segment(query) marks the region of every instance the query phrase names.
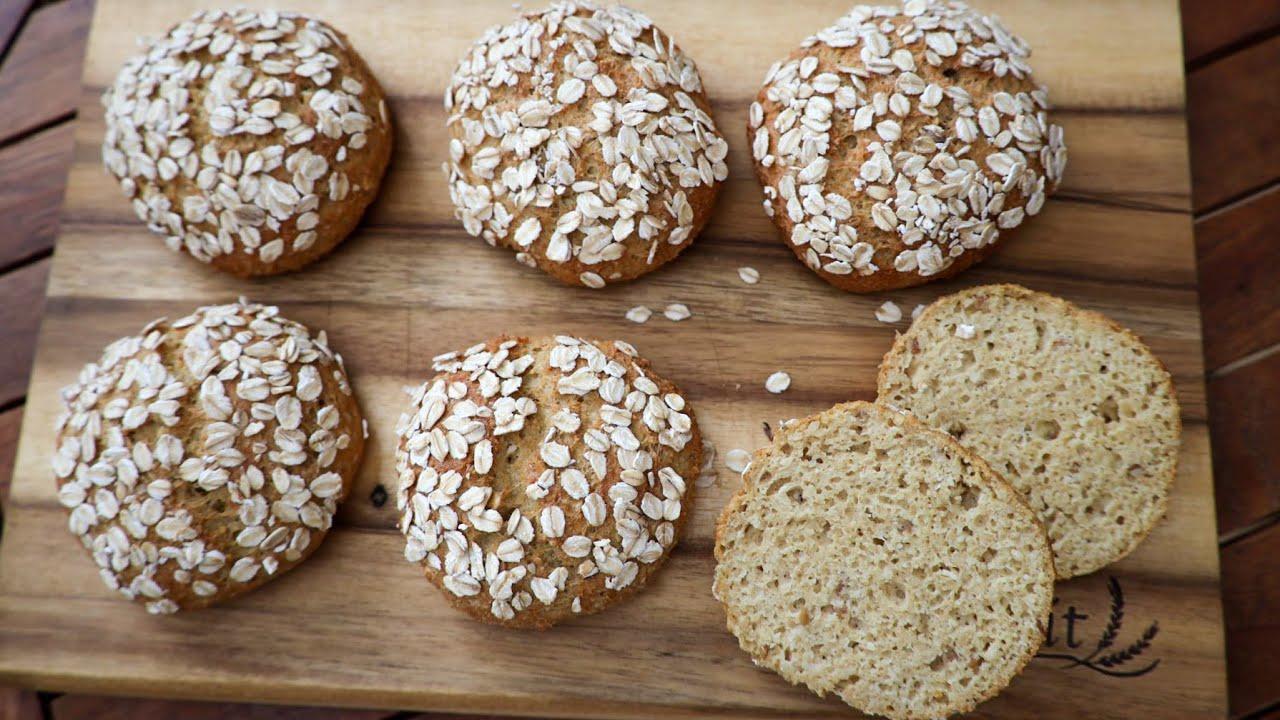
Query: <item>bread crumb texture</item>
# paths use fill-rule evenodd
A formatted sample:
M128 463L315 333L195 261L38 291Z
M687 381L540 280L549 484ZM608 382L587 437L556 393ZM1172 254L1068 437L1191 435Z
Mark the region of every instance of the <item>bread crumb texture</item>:
M1039 522L1013 489L979 459L946 436L895 410L857 401L839 406L781 429L770 446L756 452L741 489L722 515L717 533L714 593L726 608L728 627L755 662L822 696L833 692L858 710L892 718L933 718L966 711L1003 689L1039 648L1052 597L1053 571L1047 540Z
M1092 572L1130 553L1163 515L1176 470L1181 428L1179 407L1169 373L1137 336L1100 314L1085 311L1063 300L1010 284L975 288L939 299L898 339L882 365L878 382L880 399L912 413L927 424L948 433L984 458L1025 496L1048 528L1060 577L1067 578Z

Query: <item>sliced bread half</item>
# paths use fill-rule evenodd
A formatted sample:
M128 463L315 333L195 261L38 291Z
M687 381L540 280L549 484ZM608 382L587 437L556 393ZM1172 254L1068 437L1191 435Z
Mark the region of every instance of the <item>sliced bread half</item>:
M771 445L756 452L739 491L721 516L716 536L714 593L726 609L728 627L755 662L822 696L832 692L859 710L892 718L934 718L967 711L1002 690L1039 649L1051 604L1054 574L1046 533L1020 495L981 460L947 436L894 409L863 402L843 404L779 430Z
M948 432L989 462L1028 499L1047 527L1061 579L1092 572L1130 553L1162 517L1176 470L1181 428L1179 408L1169 372L1136 335L1102 315L1079 308L1059 298L1010 284L974 288L936 300L897 340L881 365L878 384L879 400L907 410L932 427Z

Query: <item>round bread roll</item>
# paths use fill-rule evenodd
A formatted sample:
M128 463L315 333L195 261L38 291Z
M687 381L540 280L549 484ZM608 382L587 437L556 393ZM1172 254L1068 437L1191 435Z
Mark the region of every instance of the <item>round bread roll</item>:
M318 19L295 13L241 9L201 11L151 43L145 53L128 60L102 98L105 109L104 165L117 178L139 217L170 246L217 268L239 276L271 275L300 268L329 252L350 233L375 196L391 153L392 131L383 92L374 76L343 34Z
M988 461L1022 493L1047 526L1060 579L1090 573L1130 553L1163 516L1177 467L1181 430L1180 411L1169 372L1136 335L1100 314L1085 311L1063 300L1014 285L982 286L941 298L925 310L882 361L878 383L879 398L912 413L931 426L947 432Z
M602 343L560 336L545 339L501 338L434 359L437 376L412 392L412 408L399 420L398 501L408 560L419 564L455 607L482 621L511 627L544 629L574 615L598 612L643 586L669 554L687 517L702 454L701 436L690 408L673 384L654 374L631 346L622 342Z
M449 159L444 165L456 214L468 233L515 251L518 262L540 268L562 282L596 288L643 275L675 258L693 240L709 218L720 184L727 176L727 144L716 129L697 69L668 36L642 14L622 6L597 7L587 2L557 2L545 11L525 14L513 23L489 29L458 65L445 98L450 138Z
M157 614L204 607L250 591L298 564L319 546L358 467L367 434L340 357L328 348L324 333L314 336L303 326L279 316L277 307L241 303L202 308L174 323L162 318L146 326L139 335L112 342L98 362L84 366L76 384L63 389L53 464L60 503L70 511L69 527L91 554L105 583Z
M1067 158L1061 127L1048 123L1047 91L1033 81L1027 61L1029 47L997 22L957 2L912 0L895 7L860 6L803 43L801 47L769 70L764 86L749 111L748 132L766 210L797 257L829 283L852 292L868 292L912 286L953 275L991 254L1002 235L1038 213L1059 183Z
M980 459L943 434L906 415L879 405L855 401L789 424L775 434L771 445L756 452L739 490L719 519L713 592L725 607L728 627L756 663L822 696L832 692L862 712L893 718L937 718L968 711L1006 687L1041 646L1052 602L1054 570L1044 529L1019 495Z

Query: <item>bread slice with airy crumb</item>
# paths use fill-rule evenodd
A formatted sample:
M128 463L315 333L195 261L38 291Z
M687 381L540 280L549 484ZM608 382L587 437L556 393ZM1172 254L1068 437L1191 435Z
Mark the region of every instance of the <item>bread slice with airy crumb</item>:
M1130 553L1165 513L1168 492L1175 478L1181 431L1179 407L1168 371L1136 335L1100 314L1081 309L1061 299L1011 284L974 288L944 297L927 308L884 358L878 380L879 400L913 413L926 424L949 433L986 460L1023 494L1048 528L1060 579L1090 573Z
M788 425L753 457L742 487L724 511L717 528L714 592L726 609L728 627L755 662L822 696L833 692L858 710L892 718L936 718L970 710L1008 685L1040 647L1052 600L1054 570L1045 530L1020 496L979 458L947 436L902 413L880 405L854 401Z

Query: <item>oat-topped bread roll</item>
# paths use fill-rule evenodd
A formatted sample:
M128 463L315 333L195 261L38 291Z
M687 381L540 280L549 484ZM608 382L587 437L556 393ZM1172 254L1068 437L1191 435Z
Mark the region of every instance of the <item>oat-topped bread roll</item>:
M542 339L500 338L434 359L437 375L412 393L412 409L400 418L398 454L400 527L406 536L406 559L419 564L455 607L482 621L514 627L543 629L577 614L595 613L642 587L670 553L687 516L702 453L701 437L691 410L675 385L654 374L631 346L621 341L605 343L560 336Z
M373 74L342 33L318 19L295 13L241 9L201 11L149 44L145 53L128 60L104 95L106 129L102 162L117 178L139 217L173 248L237 276L267 275L298 269L327 253L351 232L376 194L391 152L392 132L383 92Z
M54 464L60 503L70 510L69 527L90 552L106 584L158 614L207 606L251 590L295 566L318 547L358 467L365 441L363 421L340 357L328 347L323 332L313 336L306 327L281 317L276 307L242 303L205 307L177 321L156 320L138 334L110 344L99 361L85 366L75 384L62 391L65 412L57 419Z
M719 519L715 550L717 562L713 591L726 609L728 627L756 663L823 696L832 692L860 711L892 718L937 718L968 711L1006 687L1040 647L1052 600L1054 572L1045 531L1018 493L977 457L946 436L899 412L877 405L854 401L787 425L752 459L740 489Z
M997 22L959 3L909 0L899 7L858 6L770 69L757 101L749 109L748 133L767 211L796 255L825 280L848 291L865 292L912 286L956 274L990 254L1003 234L1039 212L1060 181L1067 157L1061 126L1049 124L1047 94L1030 76L1027 45Z
M1162 517L1176 472L1181 426L1179 407L1168 371L1136 335L1100 314L1081 309L1061 299L1013 285L977 287L938 299L897 340L882 362L878 384L879 399L908 411L932 426L949 433L984 458L1023 494L1048 528L1059 578L1067 578L1092 572L1130 553Z
M512 24L490 28L458 65L445 98L450 138L449 159L444 165L457 215L468 233L515 251L518 262L540 268L562 282L596 288L642 275L670 261L693 240L709 218L720 183L727 177L727 144L712 121L710 106L694 63L645 15L620 5L598 7L588 2L556 2L546 11L524 14Z

